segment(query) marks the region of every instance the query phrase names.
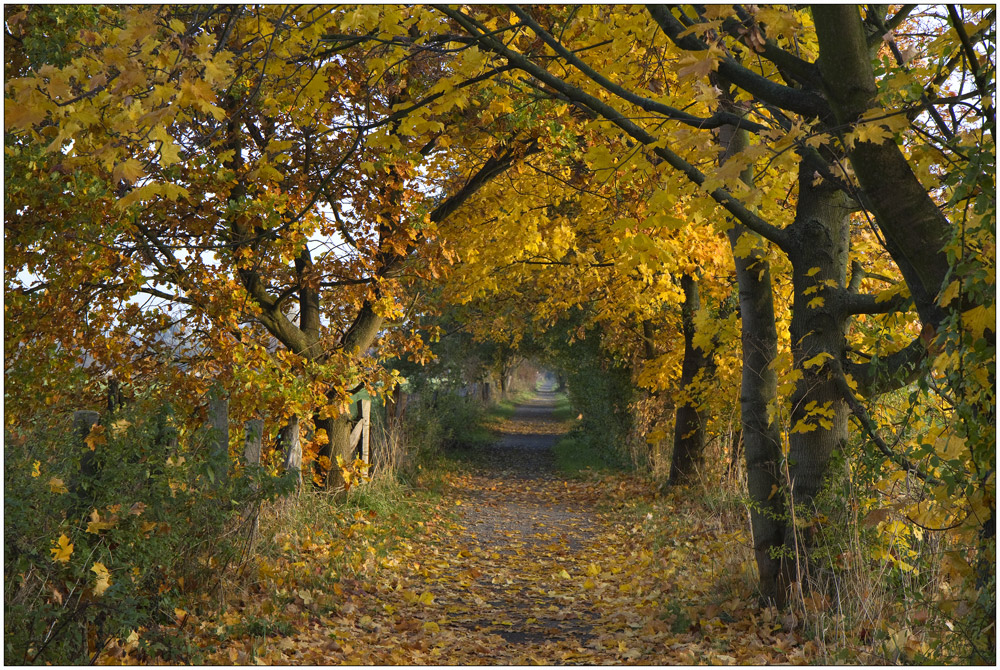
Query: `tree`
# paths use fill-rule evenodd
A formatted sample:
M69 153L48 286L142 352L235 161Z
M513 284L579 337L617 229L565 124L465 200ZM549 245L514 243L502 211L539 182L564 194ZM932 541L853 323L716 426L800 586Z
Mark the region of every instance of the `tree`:
M54 273L64 272L84 248L101 262L84 261L95 278L66 285L56 299L70 305L81 302L81 288L95 287L83 314L106 334L86 343L103 365L123 375L135 374L135 359L162 349L154 336L169 325L194 333L200 345L183 381L203 393L207 377L219 379L235 396L233 406L244 415L264 405L281 414L312 414L329 439L320 456L347 458L348 397L360 384L395 383L369 352L386 319L402 316L401 277L405 266L418 274L437 275L447 258L432 255L435 227L483 184L516 162L531 142L512 137L475 156L460 153L442 122L462 118L464 74L451 68L446 51L418 45L368 44L367 33L403 35L426 17L426 11L407 15L398 8L234 7L103 9L108 27L84 33L73 58L60 68L41 69L9 82L8 97L20 111L6 118L8 129L27 137L52 139L45 150L57 158L58 208L72 210L89 191L60 175L99 175L99 208L86 207L94 233L48 253ZM45 218L45 212L23 200L12 205L25 223ZM71 331L72 353L80 353L80 317L61 322ZM45 240L16 242L29 259ZM123 306L139 297L165 308L153 309Z
M857 120L873 96L871 89L851 106L845 98L855 80L874 82L858 73L828 82L843 58L872 59L868 46L877 44L854 9L842 9L838 16L851 16L850 40L835 38L840 30L819 31L817 50L809 43L809 15L758 10L757 17L742 8L708 8L699 14L652 6L645 21L638 11L593 9L609 27L590 34L581 28L596 17L582 13L546 13L543 19L515 6L504 29L511 33L510 42L501 41L478 17L452 9L442 10L467 34L530 77L541 89L601 116L696 185L746 227L782 250L791 260L794 292L790 331L795 376L790 413L791 431L786 473L794 503L808 505L820 488L831 453L846 442L848 409L835 367L849 363L847 329L851 316L893 311L904 303L905 295L893 300L856 294L865 279L858 265L848 278L851 213L867 206L888 241L887 248L906 279L923 320L933 326L944 322L938 298L950 265L939 243L919 250L927 238L943 243L949 225L931 199L931 191L901 171L906 161L891 138L919 130L919 106L879 110L848 134L837 123ZM789 160L785 148L795 148L795 218L787 225L768 223L763 183L750 190L739 175L772 150L771 167ZM655 90L617 57L623 47L613 39L597 46L579 40L584 33L594 40L606 35L642 36L643 44L687 65L678 72L677 85L667 94ZM711 176L698 168L701 147L692 128L704 131L729 125L748 130L771 143L750 145L727 160L724 169ZM862 177L855 161L890 160L916 199L892 197ZM705 80L715 70L736 88L735 99L753 111L753 119L721 107L697 114L717 98ZM901 242L910 201L922 204L925 237L911 236ZM762 584L765 596L782 601L785 585L797 578L788 560L774 584ZM916 337L891 360L912 366L923 354L923 343ZM849 362L855 384L875 380L878 366ZM788 524L781 544L793 553L799 546L794 528ZM740 54L758 53L762 72L741 64ZM758 549L758 556L782 553L772 536ZM747 450L748 464L773 464L772 457ZM929 107L955 105L956 98L933 98ZM859 178L857 185L842 163L849 157ZM764 506L774 491L755 493L756 503ZM774 190L782 180L780 175L768 180L767 190ZM884 148L875 154L858 146L873 144ZM681 112L684 99L702 102ZM887 21L898 26L909 9ZM669 40L657 45L653 27ZM525 41L516 50L510 45L523 36ZM942 40L942 44L954 51L957 43ZM784 219L778 208L771 220ZM488 19L501 25L505 17ZM911 379L905 374L895 384Z

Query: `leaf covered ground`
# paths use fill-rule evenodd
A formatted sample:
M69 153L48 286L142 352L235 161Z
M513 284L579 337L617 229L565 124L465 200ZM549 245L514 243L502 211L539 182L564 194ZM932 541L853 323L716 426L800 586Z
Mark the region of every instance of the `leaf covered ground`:
M641 478L606 473L568 480L555 472L550 448L562 427L551 418L551 401L543 398L522 407L504 424L500 441L477 459L475 466L436 479L437 497L415 496L410 502L411 516L358 509L343 512L336 534L298 527L279 534L280 554L260 557L253 585L231 596L225 613L177 611L179 625L211 664L708 664L806 663L830 659L832 641L806 629L794 616L758 607L753 599L748 536L724 511L712 510L683 490L662 494ZM104 662L135 662L129 642L117 642L105 653ZM828 605L818 597L805 605L818 612Z

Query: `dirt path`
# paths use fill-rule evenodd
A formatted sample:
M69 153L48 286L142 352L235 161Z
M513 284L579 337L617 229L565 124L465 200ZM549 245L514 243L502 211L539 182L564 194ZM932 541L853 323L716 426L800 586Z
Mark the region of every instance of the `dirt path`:
M621 550L608 551L609 543L620 544L616 528L597 512L596 505L603 493L599 484L566 479L557 475L552 448L564 428L552 415L555 395L543 391L524 404L504 423L499 441L487 451L471 473L453 477L446 497L454 505L452 518L427 524L428 539L419 546L401 542L399 555L373 588L358 584L363 593L341 610L343 627L336 626L326 662L483 664L600 663L639 662L640 651L621 642L619 633L635 634L645 606L655 605L660 593L631 593L618 582L650 563L646 554L630 565L611 558ZM627 608L616 605L622 597L629 599Z
M549 579L577 563L577 553L595 542L593 497L590 491L573 485L556 475L552 447L560 435L560 426L552 417L554 394L541 392L531 401L517 407L514 416L505 424L501 439L488 453L485 465L468 479L466 501L462 506L460 525L468 534L467 541L474 551L490 557L492 570L469 581L468 594L477 607L455 623L471 631L500 637L509 644L495 651L513 659L552 659L550 651L584 648L593 636L593 625L600 616L594 609L552 590Z
M684 498L656 503L660 524L635 506L654 504L650 486L633 476L610 475L584 480L558 476L551 448L563 428L552 416L553 394L541 392L503 424L501 437L470 472L450 475L440 503L408 540L399 536L385 553L373 547L354 546L352 555L361 555L353 577L341 571L333 588L302 588L302 576L278 589L287 598L274 614L291 623L292 634L257 642L252 654L243 651L250 643L233 641L215 655L221 660L290 664L466 665L589 664L696 664L770 661L778 643L788 648L784 660L804 661L796 640L780 638L769 622L763 636L744 596L734 597L740 578L731 572L718 572L713 554L724 555L742 536L724 534L689 515ZM325 573L324 563L344 554L329 542L300 542L288 574ZM737 620L747 622L738 629L730 625ZM361 514L355 523L369 523Z

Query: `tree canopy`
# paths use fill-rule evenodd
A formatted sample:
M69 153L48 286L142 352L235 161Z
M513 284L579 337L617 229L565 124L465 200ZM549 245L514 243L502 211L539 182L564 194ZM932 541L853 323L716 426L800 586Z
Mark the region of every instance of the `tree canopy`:
M578 339L631 380L629 436L648 463L670 458L672 483L689 482L702 468L706 441L724 436L743 446L761 595L782 604L798 580L797 550L817 544L817 524L796 522L796 510L810 510L843 459L887 485L887 497L863 513L895 506L910 534L945 528L970 550L961 556L972 589L991 573L995 507L995 8L959 6L333 6L229 6L5 7L5 360L7 429L18 431L37 413L94 402L106 376L173 398L190 415L213 384L226 391L237 417L299 417L317 430L305 451L322 481L350 451L350 397L361 388L386 395L404 378L393 360L427 361L443 331L460 329L490 346L493 365L504 367L525 343L569 369ZM893 499L891 483L907 479L922 492Z

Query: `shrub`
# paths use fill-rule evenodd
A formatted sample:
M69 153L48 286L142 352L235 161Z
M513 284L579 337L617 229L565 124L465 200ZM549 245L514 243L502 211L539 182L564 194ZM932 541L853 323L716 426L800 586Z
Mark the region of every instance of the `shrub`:
M290 489L291 478L273 478L258 468L240 468L221 481L210 468L205 429L182 435L180 441L164 439L164 421L133 410L117 412L91 432L89 449L65 429L38 426L24 440L5 435L5 657L10 663L91 663L110 640L146 638L149 645L161 636L155 629L182 619L186 592L208 593L238 561L248 542L249 513L259 501Z

